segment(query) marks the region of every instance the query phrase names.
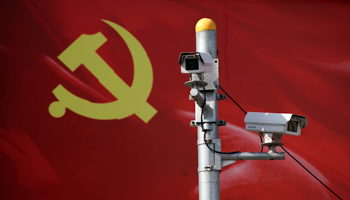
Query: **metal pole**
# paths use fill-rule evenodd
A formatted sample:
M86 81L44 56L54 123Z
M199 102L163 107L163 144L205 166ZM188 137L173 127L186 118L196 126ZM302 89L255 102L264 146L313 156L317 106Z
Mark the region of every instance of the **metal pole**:
M204 111L203 120L206 134L204 138L204 133L200 124L197 129L198 139L197 143L198 147L198 170L199 192L199 200L220 200L219 174L221 169L221 159L207 147L204 140L205 138L208 144L211 148L221 150L220 144L218 138L218 114L217 99L218 77L218 64L216 59L216 67L213 68L213 72L207 73L204 74L204 81L208 83L204 92L204 88L199 88L200 97L205 97L207 106L203 106ZM216 26L213 20L207 18L203 18L197 22L195 29L196 31L196 51L201 52L210 53L213 59L217 58L216 30ZM196 104L195 113L196 111L196 121L197 123L201 122L202 112L201 105ZM192 80L200 79L197 74L192 74ZM202 99L198 100L201 102Z
M238 152L240 153L230 154L223 154L221 157L223 161L228 160L284 160L285 158L285 153L283 152L279 153L275 152L263 153L258 153L242 152Z
M190 74L190 78L191 80L185 83L186 86L191 87L190 95L190 99L195 100L195 121L191 121L191 126L197 126L198 165L198 174L199 196L199 200L220 200L220 187L219 174L222 168L223 167L235 163L236 160L285 160L285 154L275 152L276 141L280 145L279 141L281 136L276 136L275 141L268 145L270 150L268 153L259 153L241 152L230 154L221 154L221 141L218 137L218 126L226 125L226 121L218 119L218 100L227 98L223 95L218 95L219 81L219 63L217 57L216 26L213 20L207 18L203 18L197 22L195 30L196 30L196 52L210 53L214 61L211 72L198 74L194 73Z

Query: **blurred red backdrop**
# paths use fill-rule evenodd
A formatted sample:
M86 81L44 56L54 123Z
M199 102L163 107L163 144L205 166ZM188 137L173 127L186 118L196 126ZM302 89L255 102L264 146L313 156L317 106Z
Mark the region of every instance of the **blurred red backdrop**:
M286 136L282 139L285 147L322 181L344 199L350 198L350 161L349 135L350 107L350 4L346 1L184 1L121 1L101 0L91 1L75 0L47 1L39 0L23 1L1 1L0 6L1 25L0 50L0 110L0 173L0 199L198 199L196 129L189 127L189 121L194 118L194 103L188 100L189 89L182 84L189 78L181 73L177 61L180 52L195 51L195 23L204 16L212 19L216 22L220 65L220 84L246 111L294 113L308 117L308 125L302 132L300 137ZM153 73L152 90L146 101L158 111L147 124L134 114L123 119L99 120L85 117L68 109L62 118L54 118L48 111L49 105L57 100L52 91L60 84L77 97L99 104L118 101L83 64L72 73L57 57L82 34L94 34L101 32L108 40L96 51L125 83L131 86L134 80L134 62L127 45L118 33L101 20L114 22L130 32L143 46L151 62ZM239 161L221 171L221 199L337 199L296 163L286 155L286 161ZM244 130L244 114L230 100L219 102L219 118L228 121L227 127L220 127L219 131L224 151L235 150L255 152L260 151L259 137L255 134Z

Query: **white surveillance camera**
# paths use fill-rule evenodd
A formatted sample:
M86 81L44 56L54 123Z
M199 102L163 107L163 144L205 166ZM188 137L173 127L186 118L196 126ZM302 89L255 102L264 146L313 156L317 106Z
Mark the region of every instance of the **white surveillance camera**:
M290 135L299 136L301 132L301 128L305 128L307 121L306 117L293 114L277 113L270 113L252 112L248 112L244 120L246 124L246 130L262 133L268 133L283 134Z
M191 73L189 74L195 73L212 72L213 60L209 53L197 52L184 52L180 54L179 60L179 64L181 67L181 72L184 73Z

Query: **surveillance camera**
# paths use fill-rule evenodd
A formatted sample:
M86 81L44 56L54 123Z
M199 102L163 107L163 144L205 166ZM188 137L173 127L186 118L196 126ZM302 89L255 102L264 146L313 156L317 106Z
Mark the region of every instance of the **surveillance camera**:
M181 67L181 72L184 73L197 73L210 72L212 71L213 61L212 57L209 53L197 52L184 52L180 54L179 60L179 64Z
M307 125L307 121L306 117L293 114L277 113L268 113L252 112L248 112L244 120L246 124L246 130L263 133L272 133L299 136L302 128L303 128Z

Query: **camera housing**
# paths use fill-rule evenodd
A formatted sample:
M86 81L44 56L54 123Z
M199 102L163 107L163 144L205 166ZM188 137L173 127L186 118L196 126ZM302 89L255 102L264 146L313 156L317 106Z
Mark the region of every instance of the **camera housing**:
M299 136L301 132L301 128L305 128L307 121L306 117L293 114L281 113L272 113L252 112L248 112L244 120L246 124L246 130L255 132L264 133L272 133Z
M199 74L197 73L211 72L214 63L212 58L210 54L209 53L199 52L184 52L180 54L179 60L179 64L181 67L181 72L184 73L190 74L195 73Z

